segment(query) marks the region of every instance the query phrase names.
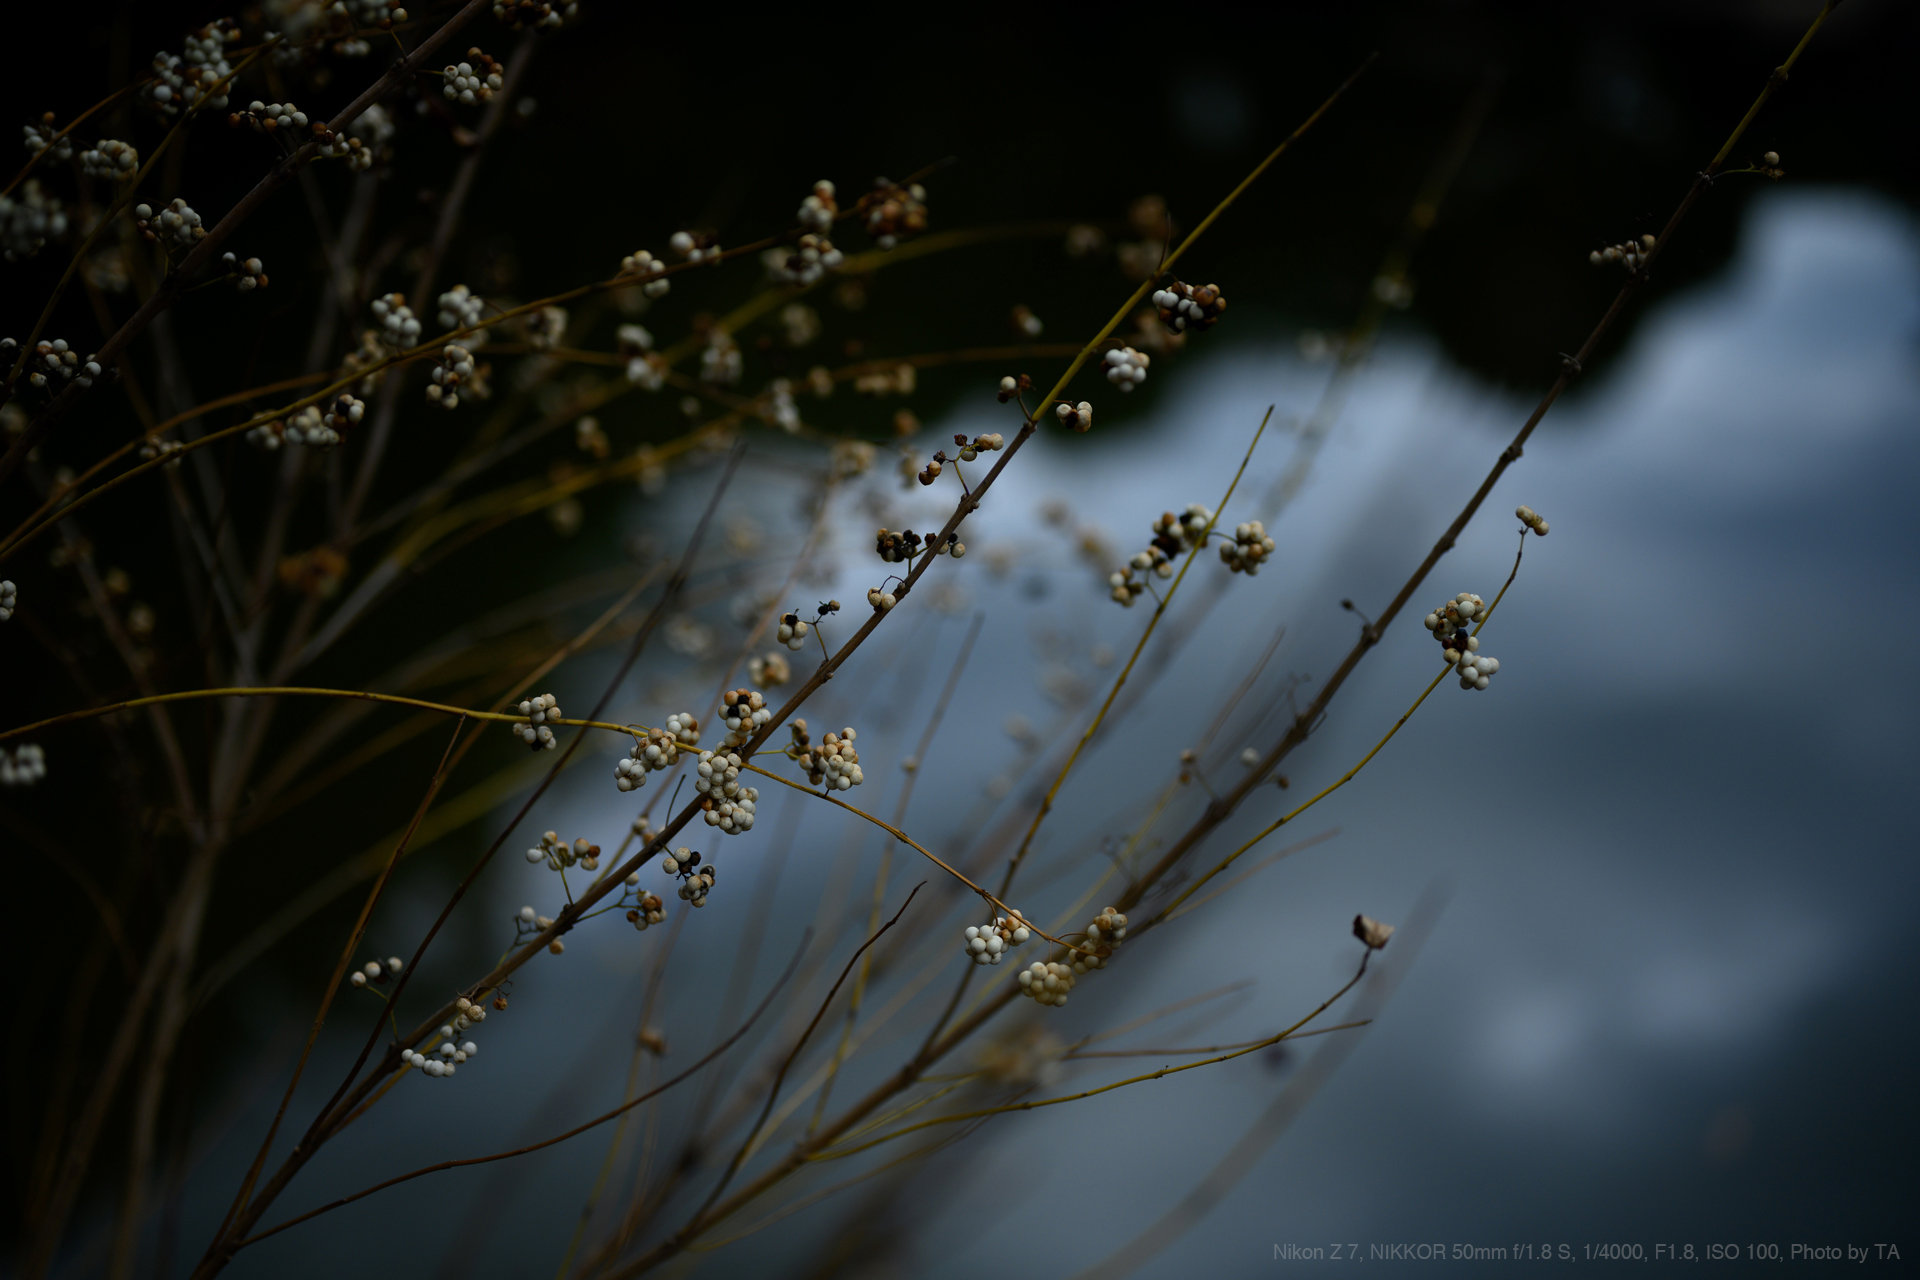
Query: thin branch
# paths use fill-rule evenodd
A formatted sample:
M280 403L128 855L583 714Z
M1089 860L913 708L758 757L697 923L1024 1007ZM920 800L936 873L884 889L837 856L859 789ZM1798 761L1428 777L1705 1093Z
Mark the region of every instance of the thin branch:
M666 1092L703 1069L741 1039L773 1002L791 976L811 941L810 929L804 936L785 970L747 1020L728 1037L683 1071L659 1085L582 1124L550 1138L511 1150L485 1156L439 1162L387 1180L304 1213L240 1241L236 1248L244 1248L307 1221L396 1185L439 1171L507 1160L561 1143L621 1116L638 1106Z
M1166 921L1194 893L1233 864L1241 855L1268 836L1351 781L1387 744L1407 722L1444 678L1454 670L1452 663L1444 666L1417 699L1365 756L1336 780L1259 832L1186 889L1136 932L1142 932ZM1523 555L1527 529L1522 528L1520 549L1509 577L1494 601L1480 617L1472 633L1477 637L1514 581ZM1250 775L1249 782L1257 783L1261 775L1257 772Z
M1168 1067L1073 1094L1053 1098L1033 1100L935 1117L893 1131L881 1137L847 1147L827 1147L810 1154L807 1159L817 1161L845 1158L922 1129L1016 1111L1028 1111L1085 1099L1140 1083L1161 1079L1167 1076L1215 1065L1254 1053L1289 1039L1343 996L1365 975L1373 951L1368 948L1355 975L1313 1011L1282 1032L1221 1055L1197 1062Z
M1002 897L1008 892L1041 824L1052 810L1054 801L1081 753L1097 732L1114 702L1126 684L1134 666L1196 559L1207 547L1212 532L1244 473L1274 412L1274 406L1270 404L1226 491L1182 565L1179 573L1157 605L1128 660L1123 666L1101 707L1077 742L1053 781L1010 862L1000 890Z
M401 840L397 844L368 895L344 945L310 1027L309 1033L274 1117L237 1194L214 1236L221 1239L236 1213L243 1211L266 1161L336 994L340 989L365 932L366 926L396 867L445 781L448 763L465 725L464 717L458 723Z
M748 1157L777 1100L781 1085L857 962L896 924L924 884L923 882L910 892L901 907L889 921L870 936L852 956L776 1073L762 1111L721 1178L702 1204L696 1215L704 1214L720 1196Z
M1381 969L1360 993L1355 1011L1366 1016L1354 1027L1355 1035L1331 1038L1283 1087L1276 1098L1196 1188L1132 1240L1094 1266L1076 1273L1072 1280L1117 1280L1149 1261L1216 1206L1282 1134L1357 1047L1369 1026L1380 1014L1402 978L1409 972L1436 922L1443 903L1441 896L1430 889L1416 904L1405 926L1396 935L1396 958Z
M1017 914L1002 901L907 835L899 828L865 811L840 800L829 792L817 792L806 786L750 763L743 763L742 767L843 809L864 819L892 835L898 841L909 846L978 895L990 905L1010 915ZM1073 952L1091 954L1043 931L1030 921L1026 921L1026 927L1037 936Z
M431 1019L390 1047L379 1068L355 1088L354 1083L380 1036L381 1024L377 1021L355 1064L270 1181L242 1213L224 1240L218 1240L195 1273L195 1280L219 1273L235 1253L244 1234L326 1140L362 1113L358 1105L379 1087L379 1080L399 1069L401 1052L424 1039L429 1030L451 1017L451 1002L437 1010ZM742 450L735 447L676 570L594 709L596 715L619 687L686 580L711 519L738 466ZM417 948L390 998L396 1001L442 926L503 843L570 760L584 737L575 734L561 757L465 877ZM471 988L476 991L491 989L567 929L618 881L609 879L563 910L554 925L495 968L494 974ZM691 804L676 820L682 826L694 810ZM635 869L650 851L643 850L626 870ZM662 843L674 833L670 830L659 838Z
M984 623L984 613L976 612L946 682L913 753L902 766L911 765L895 808L893 823L896 827L903 823L917 780L925 770L925 757L969 662L972 650ZM828 1076L821 1088L809 1130L817 1126L829 1100L839 1068L846 1057L873 965L870 959L863 964L852 995L842 1033ZM870 912L869 929L875 928L883 905L893 849L888 845L883 847L880 863L875 876L873 905Z
M1062 1056L1065 1061L1095 1058L1150 1057L1192 1055L1267 1046L1270 1040L1261 1040L1220 1045L1168 1048L1152 1048L1125 1050L1070 1051ZM1368 1025L1369 1020L1362 1020L1295 1034L1289 1039L1302 1039Z
M193 690L147 696L75 711L9 730L0 730L0 741L64 724L99 717L131 708L210 699L295 696L367 701L407 706L478 721L509 723L528 723L527 715L482 711L402 696L367 691L295 686L241 687ZM545 723L567 727L584 727L625 733L646 732L645 726L617 724L595 720L547 719Z

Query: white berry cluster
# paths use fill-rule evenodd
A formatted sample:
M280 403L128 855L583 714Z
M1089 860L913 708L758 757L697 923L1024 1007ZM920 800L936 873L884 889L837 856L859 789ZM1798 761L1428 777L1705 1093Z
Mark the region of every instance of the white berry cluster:
M282 439L317 448L328 448L340 443L340 434L330 425L331 415L323 413L319 407L310 405L303 408L288 418L284 424L273 422L255 428L247 434L249 441L271 451L277 449Z
M1592 265L1599 266L1609 263L1620 263L1629 272L1636 271L1649 257L1657 242L1655 235L1647 234L1636 240L1631 240L1590 252L1589 260Z
M925 189L917 183L903 187L897 186L883 177L875 181L875 191L867 197L866 230L882 250L894 248L901 236L922 233L928 225Z
M0 622L9 621L17 607L18 594L16 584L10 580L0 580Z
M717 327L709 331L705 348L701 351L700 374L702 381L718 385L729 385L738 381L743 371L743 357L737 342L726 330Z
M897 598L892 592L877 588L867 591L867 598L870 604L876 611L884 613L891 610L897 604Z
M322 424L334 434L333 443L337 443L338 436L349 427L360 422L365 414L365 402L351 395L343 393L330 404L322 415Z
M1262 522L1256 520L1243 523L1235 527L1233 542L1221 544L1220 557L1232 572L1243 572L1250 576L1256 575L1260 565L1270 557L1276 546L1275 540L1265 532Z
M376 103L369 106L348 128L350 137L327 134L320 137L321 147L318 154L321 158L346 159L350 171L363 172L371 168L377 159L385 158L391 153L388 144L397 131L391 116L381 104Z
M1106 378L1123 392L1130 392L1146 379L1150 358L1147 354L1128 346L1108 351L1104 358Z
M83 362L64 339L38 341L27 363L29 385L37 389L46 389L54 382L77 381L83 387L88 387L103 371L90 354ZM14 344L9 340L0 356L9 355Z
M566 330L569 317L565 308L549 305L523 316L523 324L528 341L536 350L547 351L559 346Z
M575 16L578 10L578 3L544 3L537 0L501 0L493 5L494 16L512 28L558 28L567 19Z
M41 153L46 152L44 159L51 163L65 163L73 157L73 140L68 136L61 136L55 126L53 113L49 112L43 115L40 121L28 124L23 127L25 150L36 158L42 158Z
M625 375L628 382L648 391L658 391L664 385L667 368L665 361L653 354L654 338L648 329L638 324L622 324L617 331L618 353L626 359Z
M789 613L782 616L776 632L776 639L791 651L799 651L805 647L807 637L811 629L810 624L800 618L797 613Z
M371 168L376 158L376 151L357 137L342 137L336 135L319 150L318 157L325 159L345 159L350 172L365 172Z
M823 179L815 184L810 194L804 198L797 214L800 224L812 232L823 233L830 229L839 211L835 198L836 192L835 183Z
M1477 594L1461 593L1424 617L1423 623L1442 646L1444 660L1458 670L1462 688L1485 690L1500 666L1496 659L1478 655L1480 640L1468 632L1468 623L1484 613L1484 602Z
M544 833L539 844L528 849L525 855L530 864L544 863L552 870L560 870L578 865L589 871L598 870L601 847L582 837L569 843L559 838L556 832L550 831Z
M1499 669L1499 661L1489 656L1468 653L1461 655L1456 664L1462 689L1486 690L1489 686L1490 679Z
M334 52L347 57L365 57L372 51L369 42L354 33L359 28L390 29L393 23L406 21L409 13L397 0L333 0L328 4L305 6L282 1L269 7L269 12L286 19L290 35L304 35L307 29L323 18L332 20L336 31L345 35L331 46ZM276 59L291 64L299 61L300 49L283 44L275 53Z
M450 1076L455 1073L457 1064L463 1063L477 1054L477 1046L471 1039L456 1046L453 1040L445 1040L438 1045L437 1056L431 1056L416 1052L409 1052L406 1059L409 1065L421 1071L424 1076L435 1078Z
M410 347L418 341L422 328L403 295L396 292L374 299L370 306L381 325L378 338L388 347L398 350Z
M669 876L676 876L683 880L677 891L678 897L696 907L704 906L707 894L715 882L715 866L709 859L702 867L700 852L682 847L663 857L662 868Z
M1128 566L1109 574L1110 598L1124 607L1130 608L1136 599L1147 592L1147 585L1144 578L1137 579L1133 576L1137 562L1146 561L1145 567L1160 572L1160 576L1171 576L1171 567L1165 557L1153 548L1136 554Z
M689 263L714 262L717 266L722 250L713 234L704 232L696 233L683 230L673 234L669 241L669 248Z
M521 702L518 707L519 714L529 717L526 724L514 724L514 733L533 750L555 749L557 744L549 723L563 718L554 695L547 693Z
M351 972L348 979L351 985L357 988L364 988L370 983L383 985L393 978L398 978L404 966L400 957L391 957L383 964L377 960L369 962Z
M231 75L232 69L224 56L226 46L240 39L241 31L231 19L223 19L199 29L186 37L181 55L158 52L151 63L154 79L143 91L144 99L165 115L176 115L183 105L192 108L203 105L212 109L224 109L227 104L226 92L212 93L218 82Z
M724 725L729 731L729 737L724 745L731 746L746 742L759 728L772 718L772 710L758 691L742 688L728 691L723 695L721 715Z
M1195 286L1175 280L1171 285L1154 293L1152 299L1162 321L1172 332L1181 333L1188 329L1205 330L1217 323L1225 309L1226 304L1218 285Z
M156 243L164 238L179 247L189 247L207 235L200 216L183 198L175 198L164 208L156 212L150 205L143 203L135 206L133 211L137 227L145 240Z
M622 276L633 275L641 277L644 281L640 286L643 296L650 299L656 299L670 292L671 280L661 275L667 265L644 248L622 258L620 270Z
M474 364L469 349L457 344L449 344L441 350L439 359L432 369L430 384L425 388L428 401L450 410L456 408L460 402L459 387L474 374Z
M484 316L485 304L482 298L475 294L464 284L457 284L441 294L437 301L437 321L445 329L472 329L466 340L473 345L480 345L486 341L486 331L477 327Z
M454 1074L457 1066L477 1055L478 1047L472 1040L456 1043L458 1035L485 1018L485 1010L480 1004L461 997L455 1005L458 1012L452 1022L441 1026L437 1032L441 1040L432 1055L410 1052L406 1054L407 1063L429 1077L440 1078Z
M550 918L536 913L532 906L522 906L513 918L516 930L515 946L552 927L555 922ZM556 938L547 944L549 952L555 955L563 954L565 949L563 940ZM505 1007L496 1001L496 1007Z
M1146 592L1145 576L1149 574L1165 579L1173 575L1173 557L1195 546L1206 536L1213 514L1204 504L1188 504L1183 513L1163 512L1152 527L1154 535L1148 546L1131 557L1127 566L1109 575L1110 599L1130 608L1135 599ZM1142 575L1140 579L1133 577L1136 572Z
M1516 517L1535 534L1542 537L1546 536L1549 531L1549 526L1546 520L1526 505L1522 505L1516 508Z
M1060 963L1036 961L1017 975L1021 994L1047 1006L1064 1006L1075 983L1073 968Z
M1012 909L1010 915L996 917L992 924L985 926L968 926L964 932L964 951L976 964L996 965L1017 946L1024 944L1032 936L1027 921L1017 909Z
M286 439L287 431L285 422L276 420L257 425L246 432L245 439L248 444L268 452L276 452Z
M69 221L60 200L46 193L37 179L30 179L21 185L18 199L0 194L0 254L8 263L32 257L51 239L59 238L67 232Z
M230 124L236 127L245 124L257 132L268 133L294 128L305 129L309 124L309 117L290 103L266 103L256 100L251 102L245 111L233 113L229 117Z
M895 532L882 527L877 531L876 550L882 560L888 563L908 563L919 553L922 543L921 537L912 530Z
M970 440L963 435L957 434L954 439L959 448L958 458L962 461L974 461L980 453L998 451L1004 447L1004 437L999 433L985 433L975 436Z
M830 790L847 790L863 782L864 776L854 744L857 732L850 727L844 728L837 734L829 730L818 745L811 744L805 720L795 720L790 726L793 742L786 752L807 774L811 784Z
M103 139L96 146L81 153L80 158L83 173L89 177L112 179L118 181L132 177L139 167L138 150L130 144L116 139Z
M1071 954L1071 966L1074 974L1082 974L1105 967L1114 950L1126 935L1128 917L1109 906L1089 924L1085 932L1085 943L1082 949Z
M501 90L504 83L498 62L476 47L468 50L468 61L446 66L444 73L443 96L465 105L473 105L489 100L495 92Z
M649 926L664 922L664 902L659 896L649 892L641 892L637 896L632 907L626 913L626 918L639 931L645 931Z
M248 292L267 286L268 280L262 260L256 257L241 261L232 251L222 254L222 262L230 275L234 277L236 289L240 292Z
M0 787L23 787L33 785L46 776L44 750L36 744L23 744L10 754L4 747L0 747Z
M720 753L702 750L696 767L695 790L701 797L698 803L706 823L730 834L744 833L754 825L758 789L740 782L742 758L731 752Z
M749 676L755 685L763 689L769 689L783 685L791 679L791 666L783 654L771 653L764 656L755 656L749 659L748 668Z
M649 741L671 742L676 748L697 746L700 732L698 721L689 711L670 715L662 728L650 731ZM665 763L652 767L663 768L674 761L670 757Z
M1195 503L1187 506L1184 512L1177 516L1170 512L1164 512L1154 524L1155 542L1171 555L1181 548L1191 548L1199 544L1206 536L1213 517L1212 511L1201 504ZM1178 538L1177 545L1168 545L1170 540Z
M616 768L616 785L621 792L628 792L644 784L645 773L668 769L677 763L681 748L696 745L699 737L698 721L689 711L668 716L664 727L647 730L644 736L638 737L630 749L629 758L619 762ZM635 835L647 835L636 827Z
M1468 625L1484 609L1484 601L1476 594L1463 592L1426 615L1423 624L1443 646L1446 661L1450 663L1457 661L1459 653L1475 651L1479 648L1479 641L1468 633Z
M1056 406L1056 413L1063 424L1083 433L1091 429L1092 421L1092 407L1090 402L1082 401L1075 405L1070 405L1063 401Z
M844 254L823 236L808 233L800 237L796 249L791 253L776 249L768 251L765 259L772 282L803 287L818 283L828 272L836 270L844 263Z

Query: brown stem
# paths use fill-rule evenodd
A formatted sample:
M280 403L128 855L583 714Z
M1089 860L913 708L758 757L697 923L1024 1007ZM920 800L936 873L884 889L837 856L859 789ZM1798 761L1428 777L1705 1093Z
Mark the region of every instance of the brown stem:
M377 1021L361 1053L335 1093L272 1178L237 1217L230 1231L195 1272L195 1280L219 1273L271 1203L326 1140L358 1114L356 1108L377 1086L377 1082L400 1066L399 1054L416 1044L451 1015L450 1003L388 1051L377 1069L353 1086L379 1038L384 1021ZM736 446L677 569L590 717L595 719L621 683L686 580L709 523L738 464L741 450ZM544 793L582 741L582 735L575 735L560 759L462 881L418 947L389 1000L396 1001L441 927L503 842ZM647 856L650 847L562 912L552 927L471 989L490 990L559 935L571 929L575 920L616 886ZM663 841L692 815L691 804L672 828L655 842Z
M686 1080L708 1065L744 1036L771 1004L790 978L811 941L811 931L807 931L784 972L746 1021L728 1037L679 1074L591 1120L555 1136L529 1145L481 1157L444 1161L389 1179L351 1195L335 1200L240 1241L236 1248L245 1247L313 1218L374 1194L389 1187L438 1171L510 1159L558 1144L618 1117Z

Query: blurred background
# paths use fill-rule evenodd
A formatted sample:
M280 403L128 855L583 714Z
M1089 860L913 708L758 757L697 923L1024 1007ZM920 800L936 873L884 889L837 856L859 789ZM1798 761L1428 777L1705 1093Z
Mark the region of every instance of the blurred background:
M1354 912L1402 924L1372 1026L987 1126L967 1142L681 1265L676 1274L959 1275L1001 1265L1067 1275L1105 1258L1190 1191L1289 1088L1300 1116L1145 1274L1254 1275L1286 1244L1654 1245L1901 1245L1915 1197L1913 811L1915 675L1896 650L1913 628L1920 409L1920 169L1904 68L1920 15L1893 0L1848 0L1747 135L1734 166L1777 150L1787 178L1727 177L1702 199L1648 288L1311 739L1199 857L1207 864L1361 757L1426 684L1434 658L1418 614L1462 589L1492 597L1512 565L1516 502L1548 517L1485 641L1503 667L1486 694L1444 684L1356 783L1303 817L1294 839L1324 836L1126 954L1058 1011L1018 1010L1002 1047L1091 1035L1190 996L1247 984L1119 1043L1139 1048L1248 1041L1294 1021L1352 974ZM1017 343L1016 306L1044 322L1038 342L1084 342L1132 287L1113 251L1070 256L1059 225L1091 223L1115 246L1145 239L1128 212L1150 194L1186 229L1372 50L1381 58L1342 103L1198 245L1181 273L1226 289L1229 320L1165 357L1130 399L1085 376L1096 431L1033 441L967 528L968 549L807 713L815 727L859 726L869 811L883 813L973 618L982 619L955 709L924 762L906 829L960 837L1022 804L1051 743L1079 731L1146 620L1107 601L1102 556L1135 550L1161 510L1217 501L1269 404L1276 413L1222 522L1250 518L1287 469L1334 371L1327 342L1355 320L1435 165L1460 157L1391 312L1255 579L1238 579L1185 643L1149 646L1150 688L1064 790L1022 907L1045 921L1072 906L1242 678L1260 672L1175 808L1190 816L1344 656L1363 612L1382 607L1464 501L1620 284L1588 252L1659 228L1816 8L1789 4L1271 6L1264 10L673 15L602 3L538 45L440 277L522 300L608 274L621 255L697 226L737 243L785 226L809 184L925 170L934 227L1048 227L894 267L815 299L822 335L803 353L743 332L750 389L813 364ZM253 1153L359 896L341 893L264 951L247 951L258 920L403 823L444 739L437 731L264 830L233 859L202 948L219 974L167 1107L181 1149L150 1231L158 1274L184 1274ZM581 930L561 964L531 966L475 1065L444 1087L409 1088L317 1160L269 1222L403 1169L539 1138L618 1101L657 935ZM600 1133L514 1163L436 1174L246 1251L234 1274L333 1275L380 1257L405 1274L551 1275L607 1149ZM717 474L697 463L660 490L592 489L570 533L530 518L462 546L311 673L324 686L430 644L488 604L551 589L561 636L601 611L645 560L675 551ZM757 1001L809 925L826 921L829 976L861 940L881 839L769 783L757 831L721 848L730 875L678 944L657 1021L689 1032L662 1062L690 1059L742 947L716 920L761 893L773 904L744 983ZM812 524L812 453L756 427L718 525L734 558L759 556L773 583L719 561L609 719L701 708ZM0 798L30 946L9 1048L10 1175L27 1177L40 1054L60 1019L45 996L89 910L35 842L111 843L86 767L91 738L49 734L47 784ZM873 578L870 527L931 527L943 506L889 465L902 403L923 423L912 445L1018 425L991 397L1001 371L1050 382L1060 358L922 371L912 398L808 401L808 423L882 448L801 577L800 596L858 601ZM177 309L183 359L205 400L301 345L324 280L302 203L287 191L235 243L267 260L273 287L245 311L209 291ZM10 16L33 60L3 89L11 119L78 112L215 10L150 2ZM497 805L413 853L375 918L368 954L405 953L526 789L503 785ZM518 906L555 907L551 872L503 857L428 962L447 985L497 956ZM401 275L459 155L406 111L375 221ZM564 775L526 824L616 843L634 809L609 786L611 743ZM262 161L221 129L190 146L169 179L213 216L251 187ZM47 653L17 626L0 633L10 724L75 704ZM165 574L159 498L135 493L89 526L139 583ZM943 1000L961 959L911 993L962 921L927 907L874 999ZM745 265L677 284L645 321L664 334L737 305L759 286ZM0 333L24 335L65 261L57 252L0 271ZM457 429L410 408L389 478L393 496L437 470ZM598 415L621 452L687 429L667 395L624 398ZM365 1009L343 1004L295 1106L320 1104L364 1033ZM84 464L126 427L96 395L48 461ZM884 1020L835 1099L854 1099L918 1043ZM163 685L199 684L186 626L159 608ZM100 1270L112 1166L67 1258L74 1275ZM570 714L596 696L613 659L592 653L553 682ZM52 602L63 589L35 551L8 575ZM468 765L474 781L523 758L503 734ZM1225 568L1203 557L1183 604L1195 609ZM573 447L563 432L514 465L536 472ZM1315 1093L1315 1053L1346 1035L1339 1063ZM483 23L469 38L503 57L515 38ZM336 96L349 98L372 66L341 62ZM889 912L920 872L896 861ZM85 332L83 299L54 328Z

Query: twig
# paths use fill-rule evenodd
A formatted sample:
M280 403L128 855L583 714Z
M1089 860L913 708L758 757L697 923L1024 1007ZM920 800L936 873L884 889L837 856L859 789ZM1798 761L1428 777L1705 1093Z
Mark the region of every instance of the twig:
M691 1077L717 1058L747 1033L784 987L811 941L810 931L802 940L781 976L746 1021L728 1037L685 1070L652 1089L582 1124L555 1136L512 1150L479 1157L445 1161L395 1177L297 1216L240 1241L236 1248L243 1248L306 1221L391 1187L435 1172L510 1159L555 1145L621 1116Z
M402 696L367 691L291 686L202 689L152 695L70 712L9 730L0 730L0 741L79 720L91 719L131 708L210 699L298 696L366 701L408 706L478 721L508 723L527 723L528 716L508 713L481 711ZM568 727L583 727L627 733L642 727L593 720L549 719L546 723Z
M1292 1037L1306 1024L1316 1018L1344 995L1364 976L1372 953L1371 948L1365 952L1356 974L1313 1011L1282 1032L1229 1052L1197 1062L1168 1067L1073 1094L1053 1098L1033 1100L935 1117L893 1131L879 1138L847 1147L826 1147L806 1157L814 1161L844 1158L925 1128L1016 1111L1027 1111L1089 1098L1132 1085L1233 1060L1272 1046Z
M465 724L464 716L457 724L406 831L396 846L366 899L344 945L313 1020L306 1041L271 1124L241 1186L215 1234L216 1240L223 1236L235 1214L243 1210L266 1161L333 1000L341 986L365 932L366 926L396 867L445 780L448 762Z
M1094 1266L1076 1273L1072 1280L1106 1280L1126 1275L1146 1263L1217 1205L1279 1137L1358 1046L1368 1026L1377 1018L1403 977L1409 972L1438 917L1443 901L1431 888L1417 903L1405 926L1397 934L1396 956L1362 991L1355 1012L1366 1015L1354 1024L1355 1035L1332 1038L1298 1071L1264 1112L1196 1188L1132 1240Z
M781 1084L852 970L856 962L896 924L924 883L910 892L901 907L889 921L867 939L849 960L777 1072L760 1115L719 1181L694 1216L699 1217L717 1200L747 1158L778 1097Z

